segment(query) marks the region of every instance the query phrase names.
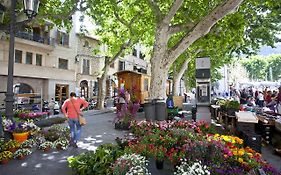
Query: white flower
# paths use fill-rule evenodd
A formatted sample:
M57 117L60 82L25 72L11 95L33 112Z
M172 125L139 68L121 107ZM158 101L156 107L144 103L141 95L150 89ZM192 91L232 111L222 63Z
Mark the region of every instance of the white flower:
M181 164L181 165L177 167L177 171L173 173L176 175L210 175L210 171L209 171L207 166L206 165L202 165L201 161L197 162L193 162L195 163L189 165L186 161L185 159Z

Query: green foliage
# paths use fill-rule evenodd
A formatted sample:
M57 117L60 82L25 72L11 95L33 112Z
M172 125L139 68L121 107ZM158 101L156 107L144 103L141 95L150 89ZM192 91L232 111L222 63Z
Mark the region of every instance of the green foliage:
M250 77L254 80L265 80L266 76L266 72L268 64L266 60L264 58L256 56L254 56L249 59L245 59L242 63L243 66L245 67L249 74L249 78Z
M115 161L115 160L123 154L123 150L120 150L119 146L110 144L106 144L99 146L95 152L93 151L86 152L74 157L69 157L68 160L69 165L77 174L82 175L87 175L92 174L99 175L112 174L112 171L110 167Z
M277 81L281 76L281 55L274 55L272 56L267 59L268 61L268 70L267 68L268 72L270 67L272 70L272 79L273 77L272 81Z
M226 108L231 109L239 110L240 108L240 103L237 101L227 101L226 104Z
M255 80L265 80L270 79L270 67L272 70L272 81L277 81L278 79L281 75L281 56L279 55L272 55L274 56L266 57L256 57L258 56L251 57L247 59L242 60L242 65L245 67L249 74L249 78L251 78Z

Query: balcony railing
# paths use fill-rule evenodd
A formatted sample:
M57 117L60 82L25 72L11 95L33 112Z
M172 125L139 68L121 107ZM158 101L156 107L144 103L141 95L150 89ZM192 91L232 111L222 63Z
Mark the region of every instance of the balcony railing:
M27 32L19 31L21 32L17 32L15 35L16 37L32 41L38 42L40 43L49 45L54 46L55 42L55 39L50 37L43 37L39 35L28 32Z

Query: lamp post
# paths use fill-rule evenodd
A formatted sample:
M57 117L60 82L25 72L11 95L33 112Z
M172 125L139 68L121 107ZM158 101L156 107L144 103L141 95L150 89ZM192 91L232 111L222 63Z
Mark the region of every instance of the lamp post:
M9 53L8 68L7 85L6 100L5 98L6 103L6 107L5 112L7 117L11 119L13 118L13 104L14 100L13 85L14 62L14 48L15 42L14 44L15 38L15 34L16 16L15 12L16 2L18 0L11 0L10 20L9 34L10 32L9 49ZM28 18L32 18L36 16L38 12L39 2L39 0L23 0L24 7L24 11L28 17Z
M6 8L1 4L0 5L0 23L3 23L4 17L4 13Z

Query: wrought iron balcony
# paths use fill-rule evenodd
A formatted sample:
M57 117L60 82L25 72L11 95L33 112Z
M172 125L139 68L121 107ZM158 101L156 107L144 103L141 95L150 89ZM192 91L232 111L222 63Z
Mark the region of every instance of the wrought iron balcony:
M54 46L55 42L55 39L50 37L43 37L37 34L32 33L28 32L20 31L15 34L16 37L32 41L38 42L40 43L49 45Z

